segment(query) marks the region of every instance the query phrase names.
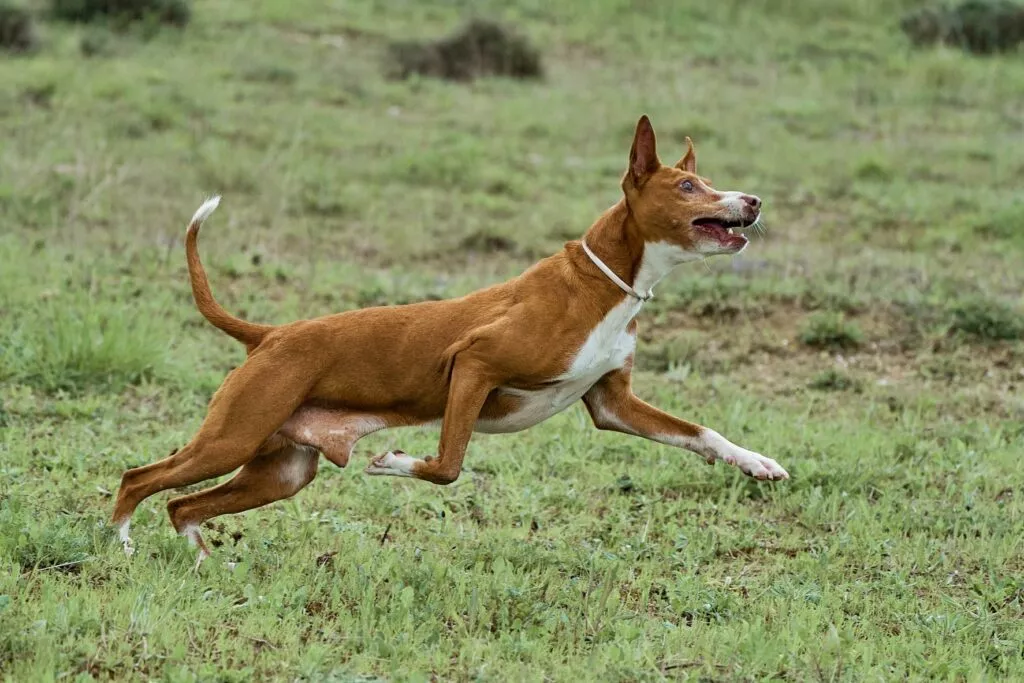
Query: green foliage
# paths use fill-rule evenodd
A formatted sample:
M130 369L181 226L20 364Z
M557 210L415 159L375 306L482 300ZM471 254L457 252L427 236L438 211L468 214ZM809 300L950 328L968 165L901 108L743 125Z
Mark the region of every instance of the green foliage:
M402 41L392 43L389 47L391 57L396 66L398 78L407 78L414 74L459 81L465 81L484 76L505 76L522 79L537 78L542 75L541 54L527 40L499 23L475 18L449 37L430 42Z
M807 318L800 333L800 341L807 346L818 348L846 350L858 349L863 340L863 335L859 327L856 323L847 320L842 313L830 311L815 312Z
M17 5L12 5L5 2L0 2L0 51L5 51L13 53L22 53L29 52L37 48L39 41L32 14L26 9Z
M991 209L987 208L983 215L974 220L972 227L976 233L986 240L998 240L1000 244L1016 245L1024 248L1024 202L1016 201L1008 205Z
M1021 339L1024 334L1024 317L1017 311L1005 304L985 298L971 298L954 305L951 310L952 319L951 331L964 333L988 341Z
M0 264L4 271L0 281L5 286L0 295L0 305L6 313L0 320L0 380L23 383L48 392L66 391L79 392L89 389L119 391L126 386L152 380L167 380L174 375L167 359L167 350L174 333L166 318L149 302L140 302L129 293L115 290L102 294L90 291L90 277L73 267L71 277L49 272L45 278L32 269L31 256L17 249L6 251L0 243Z
M861 385L858 381L847 374L834 368L831 368L816 375L808 384L809 388L824 391L860 391Z
M182 27L188 23L191 16L191 10L188 0L50 0L52 14L55 18L66 21L86 23L101 21L111 21L117 23L145 20L152 20L159 23Z
M986 54L1015 50L1024 40L1024 6L1013 0L965 0L955 5L940 5L917 8L904 16L900 23L901 28L916 45L941 43L958 47L977 54Z

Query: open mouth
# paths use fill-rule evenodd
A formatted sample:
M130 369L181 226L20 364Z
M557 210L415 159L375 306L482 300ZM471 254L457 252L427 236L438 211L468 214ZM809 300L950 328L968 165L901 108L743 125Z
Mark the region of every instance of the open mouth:
M692 225L703 234L709 237L724 247L735 248L741 248L747 244L747 238L737 232L753 225L756 221L756 217L752 219L728 220L710 217L693 220Z

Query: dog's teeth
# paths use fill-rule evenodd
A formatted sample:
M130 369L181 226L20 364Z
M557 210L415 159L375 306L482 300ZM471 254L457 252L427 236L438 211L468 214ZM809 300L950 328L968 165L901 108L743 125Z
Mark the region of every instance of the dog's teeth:
M730 227L731 228L727 228L727 232L729 235L733 235L734 233L733 229Z

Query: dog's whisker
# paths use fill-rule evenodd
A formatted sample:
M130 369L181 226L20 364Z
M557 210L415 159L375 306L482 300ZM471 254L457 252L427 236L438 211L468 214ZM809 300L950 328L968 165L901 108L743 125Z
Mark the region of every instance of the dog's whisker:
M757 220L751 225L752 229L760 236L765 236L767 232L767 226L763 219L759 216Z

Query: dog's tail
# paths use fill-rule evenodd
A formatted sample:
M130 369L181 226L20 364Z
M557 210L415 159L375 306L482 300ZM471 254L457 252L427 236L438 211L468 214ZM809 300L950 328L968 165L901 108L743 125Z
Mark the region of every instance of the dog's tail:
M185 241L187 262L193 296L197 307L201 314L213 325L244 344L250 351L260 344L265 335L272 330L274 326L251 323L233 316L220 306L213 297L205 270L200 260L197 243L199 230L203 223L219 205L220 197L216 196L204 202L194 214L188 227Z

